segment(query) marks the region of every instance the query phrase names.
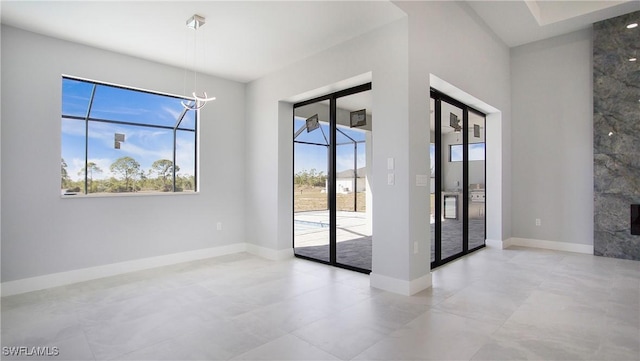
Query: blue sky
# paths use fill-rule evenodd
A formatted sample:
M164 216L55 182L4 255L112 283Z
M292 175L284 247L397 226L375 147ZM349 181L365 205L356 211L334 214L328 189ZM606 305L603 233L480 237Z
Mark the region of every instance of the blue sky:
M112 177L109 166L118 158L128 156L139 162L145 173L150 169L153 162L160 159L173 159L173 131L164 129L98 122L89 122L88 143L88 161L96 163L103 173L93 175L94 180ZM128 90L110 86L98 85L91 110L91 118L115 120L134 123L173 126L183 109L180 99L172 97ZM68 165L67 170L71 179L79 180L84 177L78 174L85 165L85 120L62 118L62 156ZM63 84L62 114L85 117L89 104L93 85L86 82L65 78ZM176 145L176 163L180 168L179 175L194 175L195 156L194 151L195 133L188 131L178 131ZM180 128L195 129L195 112L189 111L181 124ZM125 140L119 149L115 149L114 144L115 133L125 134Z
M328 154L327 147L315 145L295 144L294 153L294 172L297 173L304 170L310 170L315 168L317 172L322 171L325 175L329 172L327 168ZM338 172L353 168L354 164L354 150L353 143L344 135L337 131L337 144L350 143L347 145L337 145L336 168ZM295 139L299 141L327 144L329 137L329 125L325 122L321 122L321 127L307 134L306 129ZM354 128L339 126L339 129L347 135L357 141L365 141L365 131ZM366 147L365 143L358 143L358 149L357 156L358 168L366 167ZM303 126L305 125L305 119L300 117L295 117L294 122L294 133Z

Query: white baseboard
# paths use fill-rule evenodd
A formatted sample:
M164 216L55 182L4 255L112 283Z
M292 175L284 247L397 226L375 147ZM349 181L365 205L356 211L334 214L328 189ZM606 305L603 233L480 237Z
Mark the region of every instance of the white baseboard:
M203 259L247 251L247 245L243 242L229 245L165 255L87 268L51 274L18 280L5 282L1 283L1 296L8 296L55 287L132 272L180 263Z
M511 239L504 240L500 240L486 239L485 241L485 245L490 248L506 249L507 248L511 245L510 240Z
M414 295L415 294L431 287L432 285L432 276L430 271L429 273L419 278L415 279L411 281L409 286L410 290L410 295Z
M282 250L275 250L263 247L258 246L254 244L246 243L246 251L254 255L267 259L277 261L285 260L294 257L293 248Z
M372 273L370 275L370 285L372 287L399 294L409 296L413 295L432 286L432 280L431 273L410 281L402 280L378 274Z
M506 243L508 243L507 247L510 246L518 246L534 248L548 249L553 250L587 254L593 254L594 250L593 245L588 245L553 241L532 239L522 238L518 238L514 237L507 240Z

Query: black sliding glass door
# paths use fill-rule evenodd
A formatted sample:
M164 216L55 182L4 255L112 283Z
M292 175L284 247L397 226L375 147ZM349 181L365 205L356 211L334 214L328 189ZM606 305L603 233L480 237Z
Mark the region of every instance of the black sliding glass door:
M431 254L431 264L433 268L485 246L485 115L439 92L431 90L431 142L430 153L432 174L431 205L431 213L430 222L432 243Z
M321 103L317 102L301 106L294 109L294 188L293 196L294 202L294 241L296 245L296 251L305 256L325 262L330 262L329 246L330 242L330 231L332 223L329 210L329 195L327 186L329 170L330 148L330 129L329 108Z
M295 104L293 120L294 126L293 142L294 148L293 229L293 246L295 256L367 273L371 271L371 258L372 238L370 221L371 199L367 176L367 149L370 145L371 115L370 83Z

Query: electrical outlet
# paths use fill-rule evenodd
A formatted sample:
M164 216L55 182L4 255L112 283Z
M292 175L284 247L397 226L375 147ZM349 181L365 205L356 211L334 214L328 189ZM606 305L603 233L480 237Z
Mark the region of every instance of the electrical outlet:
M541 219L537 218L535 220L535 225L537 226L541 226Z
M221 222L217 222L216 227L218 231L221 231L222 229L222 224Z

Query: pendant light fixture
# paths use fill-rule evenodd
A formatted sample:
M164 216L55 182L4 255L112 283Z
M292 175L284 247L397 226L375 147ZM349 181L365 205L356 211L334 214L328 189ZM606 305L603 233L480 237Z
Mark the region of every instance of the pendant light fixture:
M196 14L195 14L186 21L186 26L194 31L194 64L193 68L194 78L194 90L192 93L194 100L190 102L182 101L182 104L186 109L193 110L201 109L207 102L217 99L214 97L208 97L207 93L203 91L202 95L197 94L197 72L195 64L197 57L197 32L199 28L205 24L205 18Z

